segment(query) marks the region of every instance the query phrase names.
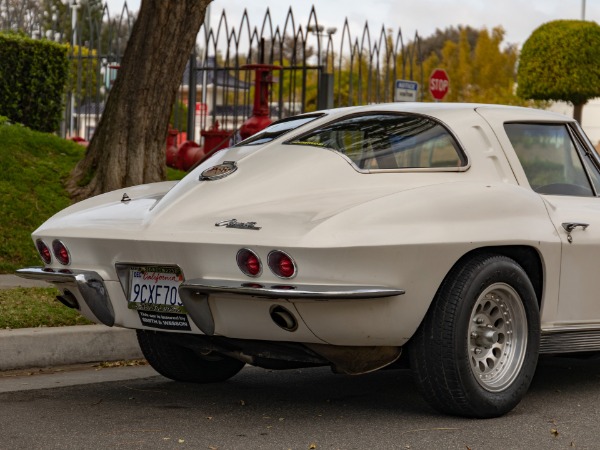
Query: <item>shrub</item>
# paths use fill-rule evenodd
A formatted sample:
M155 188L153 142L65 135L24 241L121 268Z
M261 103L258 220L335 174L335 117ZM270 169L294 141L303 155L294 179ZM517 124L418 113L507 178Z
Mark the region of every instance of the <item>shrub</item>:
M0 34L0 115L8 117L11 121L21 123L35 130L47 132L55 132L58 128L63 108L63 100L69 67L67 55L67 47L50 41L42 40L38 41L18 34Z

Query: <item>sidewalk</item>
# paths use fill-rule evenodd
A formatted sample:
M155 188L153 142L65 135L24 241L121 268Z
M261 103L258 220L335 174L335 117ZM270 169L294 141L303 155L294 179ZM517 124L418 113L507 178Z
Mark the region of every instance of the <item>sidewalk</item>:
M93 362L143 358L137 342L135 331L116 327L111 328L103 325L83 325L75 326L48 328L31 328L8 330L0 330L0 371L25 368L36 368ZM9 289L19 287L51 287L47 283L34 280L28 280L9 274L0 274L0 289Z
M43 281L26 279L17 276L12 274L0 274L0 289L9 289L19 287L29 288L38 287L51 287L51 285Z

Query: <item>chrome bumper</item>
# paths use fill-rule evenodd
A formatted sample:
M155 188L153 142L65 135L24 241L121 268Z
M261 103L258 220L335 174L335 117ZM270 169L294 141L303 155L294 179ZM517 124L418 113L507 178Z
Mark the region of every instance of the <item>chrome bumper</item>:
M189 315L197 326L207 335L214 335L215 325L208 301L209 295L220 294L229 294L249 296L270 299L280 299L300 301L326 301L381 298L402 295L406 292L400 289L394 289L378 286L348 286L279 284L266 286L260 283L241 283L237 281L220 280L192 279L181 284L179 288L179 294Z
M78 293L92 312L100 322L108 326L114 326L115 314L106 288L103 280L98 273L92 271L72 270L66 270L56 271L52 269L37 267L31 267L17 270L16 275L28 279L42 280L53 284L58 288L66 292Z

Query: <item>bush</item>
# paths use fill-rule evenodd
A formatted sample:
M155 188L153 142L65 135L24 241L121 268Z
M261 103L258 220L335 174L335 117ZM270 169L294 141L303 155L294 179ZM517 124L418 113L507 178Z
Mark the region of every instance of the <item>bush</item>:
M517 76L518 80L517 94L524 99L567 101L575 105L582 104L600 95L600 26L595 22L572 20L556 20L542 25L534 31L524 44L521 52Z
M53 132L58 129L63 109L63 97L68 76L69 65L67 55L67 47L50 41L43 40L39 41L17 34L0 34L0 115L8 117L11 121L21 123L35 130L47 132Z

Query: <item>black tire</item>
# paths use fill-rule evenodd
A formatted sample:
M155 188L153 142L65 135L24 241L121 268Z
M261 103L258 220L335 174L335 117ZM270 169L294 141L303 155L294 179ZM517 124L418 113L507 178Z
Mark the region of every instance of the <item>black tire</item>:
M508 257L490 254L480 254L456 265L444 280L423 322L410 343L411 367L423 396L431 406L443 413L475 418L498 417L512 410L522 399L529 387L537 365L540 336L540 319L538 303L532 284L521 266Z
M137 330L138 341L143 354L151 366L160 374L175 381L202 383L207 383L224 381L234 376L244 367L244 363L235 359L214 353L210 353L206 355L201 355L186 347L176 344L171 337L159 332L141 330Z

